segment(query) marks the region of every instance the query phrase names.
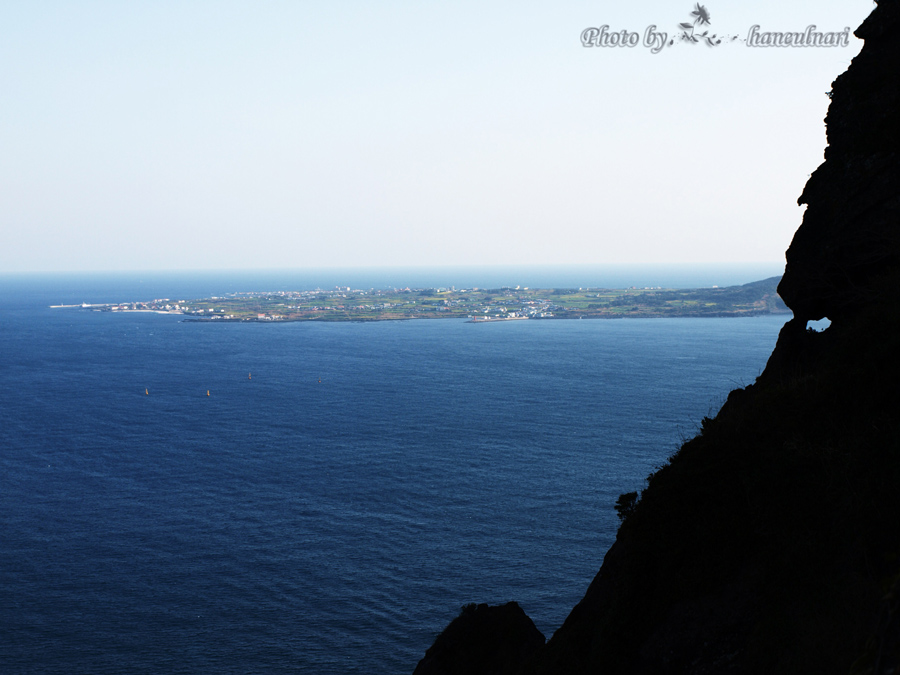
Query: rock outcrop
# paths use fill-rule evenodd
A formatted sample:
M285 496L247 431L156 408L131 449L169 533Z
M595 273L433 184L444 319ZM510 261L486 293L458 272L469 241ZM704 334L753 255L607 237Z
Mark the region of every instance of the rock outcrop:
M896 192L900 177L900 76L900 9L896 2L883 1L855 33L866 45L847 70L834 81L830 95L832 99L826 119L828 143L824 162L811 176L797 203L808 205L803 220L786 253L787 265L778 291L800 322L825 317L840 321L866 305L871 294L877 292L885 276L895 273L900 266L900 195Z
M786 371L791 360L807 365L812 346L802 338L808 321L827 318L844 325L855 313L871 305L874 297L894 291L889 285L900 267L900 195L897 190L900 179L900 78L895 76L900 68L900 5L884 0L855 33L866 45L847 70L834 81L830 95L832 99L826 119L828 143L825 153L826 161L813 173L797 203L807 205L807 210L786 254L787 264L778 292L794 313L794 320L787 325L775 353L770 371Z
M415 669L414 675L453 675L460 672L469 675L517 675L545 643L545 638L517 603L510 602L501 606L467 605L439 636Z
M481 672L516 672L532 674L628 673L853 673L857 675L900 672L900 304L900 0L882 0L855 34L866 41L862 52L834 83L828 116L826 161L813 173L799 201L809 207L787 253L787 267L778 291L795 315L782 331L765 371L753 385L733 392L715 419L705 419L700 434L688 442L653 476L626 518L589 591L549 642L524 661ZM807 321L827 317L833 322L823 333L807 330ZM481 644L485 662L501 652ZM449 669L431 672L462 673L476 670Z

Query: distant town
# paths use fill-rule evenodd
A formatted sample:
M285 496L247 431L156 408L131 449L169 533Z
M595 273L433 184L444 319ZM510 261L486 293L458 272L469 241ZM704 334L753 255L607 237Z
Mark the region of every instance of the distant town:
M702 317L746 316L790 312L775 291L780 277L738 286L691 289L639 288L618 289L578 288L535 289L526 287L476 288L426 288L354 289L350 287L301 291L241 292L224 296L190 300L161 299L108 304L57 305L104 312L156 312L182 315L185 321L274 322L299 321L367 321L454 318L479 322L533 319L566 319L693 316Z

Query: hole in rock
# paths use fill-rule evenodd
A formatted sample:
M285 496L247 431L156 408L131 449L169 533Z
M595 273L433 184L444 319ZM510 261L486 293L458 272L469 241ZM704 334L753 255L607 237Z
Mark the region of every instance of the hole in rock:
M807 321L807 329L810 329L816 332L822 332L826 330L831 324L831 320L827 317L822 319L814 321Z

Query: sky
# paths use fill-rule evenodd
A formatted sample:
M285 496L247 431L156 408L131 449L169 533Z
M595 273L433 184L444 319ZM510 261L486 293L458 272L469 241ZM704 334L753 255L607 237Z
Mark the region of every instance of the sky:
M676 38L681 24L695 21L692 0L416 1L57 1L0 1L0 272L89 271L494 265L637 264L779 262L803 216L796 201L809 176L823 160L827 91L863 45L851 34L849 47L748 48L745 39L754 24L762 32L855 30L875 6L871 0L712 0L702 3L711 22L693 30L728 37L717 47L678 41L655 54L645 46L585 48L580 35L589 26L644 35L649 26Z

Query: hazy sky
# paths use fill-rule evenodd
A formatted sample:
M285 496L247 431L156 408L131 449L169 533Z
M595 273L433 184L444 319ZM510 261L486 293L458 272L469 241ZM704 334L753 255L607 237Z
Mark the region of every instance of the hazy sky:
M796 201L809 174L823 161L826 91L862 46L852 35L849 48L748 48L743 41L755 23L764 31L854 30L875 6L871 0L711 0L705 3L714 33L742 38L714 47L679 42L655 55L647 48L583 48L579 35L591 26L642 33L651 25L674 36L680 22L692 22L693 1L654 0L456 1L116 1L0 2L0 272L352 266L779 261L803 215Z

